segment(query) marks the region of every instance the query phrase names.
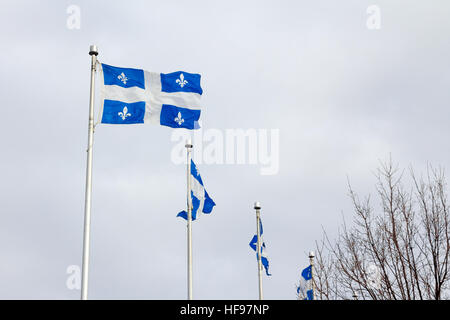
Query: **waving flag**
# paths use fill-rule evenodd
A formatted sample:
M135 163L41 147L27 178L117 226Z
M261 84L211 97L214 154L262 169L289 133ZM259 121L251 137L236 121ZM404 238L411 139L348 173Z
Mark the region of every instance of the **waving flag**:
M310 265L304 269L301 274L300 284L297 288L297 292L302 299L303 297L303 300L313 300L314 298L312 286L312 266Z
M264 243L262 235L263 233L263 229L261 219L260 221L260 231L261 251L261 262L265 269L266 273L267 276L271 276L268 271L269 265L268 257L267 256L265 243ZM257 235L254 235L249 244L252 249L256 252L257 250ZM258 256L257 254L257 258L258 260Z
M101 97L102 103L99 122L106 124L126 124L149 123L158 124L174 128L197 129L201 110L200 98L203 92L200 83L201 75L181 71L165 74L145 71L141 69L121 68L108 65L102 63L100 68L103 81L101 88Z
M192 214L192 221L196 220L200 214L210 214L212 210L215 205L215 203L209 196L205 189L199 172L196 167L195 163L191 159L191 187L192 207L193 205ZM187 221L187 211L182 211L176 216L184 218Z

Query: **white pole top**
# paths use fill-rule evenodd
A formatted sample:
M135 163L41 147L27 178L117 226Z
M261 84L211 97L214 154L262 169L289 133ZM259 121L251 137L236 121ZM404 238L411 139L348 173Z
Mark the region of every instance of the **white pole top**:
M91 45L90 48L89 55L98 55L98 49L96 45Z
M188 148L192 148L193 146L191 140L191 138L188 138L186 141L185 147Z
M258 210L261 209L260 201L259 203L258 201L254 203L254 209Z
M314 251L310 251L309 254L309 258L314 258L315 256Z

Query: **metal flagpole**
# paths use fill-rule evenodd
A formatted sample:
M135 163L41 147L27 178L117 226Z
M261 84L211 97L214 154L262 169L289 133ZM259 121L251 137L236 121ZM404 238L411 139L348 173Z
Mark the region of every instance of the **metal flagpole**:
M91 197L92 193L92 152L93 144L94 122L94 100L95 78L96 67L98 51L97 47L91 44L89 54L91 57L91 72L90 95L89 113L88 136L87 161L86 174L85 208L84 225L83 255L82 266L82 277L81 300L87 300L88 296L88 272L89 266L90 232Z
M315 286L314 277L314 251L310 251L309 256L311 268L311 280L313 295L313 300L316 300Z
M187 219L187 250L188 268L187 272L188 282L188 300L192 300L192 209L191 186L191 153L193 146L190 139L186 141L185 146L187 150Z
M257 233L257 253L258 269L258 273L259 293L259 300L263 300L262 278L262 268L261 253L261 249L260 228L260 212L261 206L259 202L255 202L254 207L256 211L256 215Z

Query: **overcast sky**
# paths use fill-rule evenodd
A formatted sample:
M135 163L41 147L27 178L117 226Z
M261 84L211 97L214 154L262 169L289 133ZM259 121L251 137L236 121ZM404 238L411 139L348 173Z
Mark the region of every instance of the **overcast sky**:
M202 74L203 99L202 130L251 129L279 129L279 173L261 176L259 164L202 164L198 166L208 192L217 205L211 214L193 223L194 299L258 299L256 256L248 244L255 232L254 201L260 201L272 277L264 277L264 296L268 299L295 299L295 285L302 269L308 265L307 253L321 237L322 227L334 235L343 216L351 219L351 206L347 190L347 176L361 196L374 192L374 172L380 161L391 157L401 167L413 166L420 173L428 163L449 167L450 155L447 139L450 133L449 116L450 4L446 1L348 1L124 1L2 1L0 13L1 65L0 88L2 103L0 197L0 299L79 299L80 291L66 288L68 266L81 265L82 251L90 62L89 45L97 44L101 63L165 73L181 70ZM186 222L175 215L185 207L186 166L172 162L171 153L176 143L170 140L174 129L152 125L115 126L98 125L94 139L93 196L89 298L97 299L186 299ZM67 24L69 5L80 7L80 29L69 29ZM380 11L380 29L368 29L368 6L377 5Z

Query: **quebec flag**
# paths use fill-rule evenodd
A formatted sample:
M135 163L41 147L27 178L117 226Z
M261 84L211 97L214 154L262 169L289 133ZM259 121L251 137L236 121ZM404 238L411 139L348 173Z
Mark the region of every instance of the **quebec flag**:
M201 110L200 98L203 92L200 83L201 75L181 71L165 74L145 71L141 69L121 68L108 65L102 63L100 70L103 80L100 93L102 102L99 122L106 124L126 124L149 123L158 124L174 128L197 129Z
M196 220L201 214L210 214L213 208L216 204L209 196L205 189L199 172L196 167L195 163L191 159L191 187L192 207L193 205L192 214L192 221ZM176 217L181 217L187 220L187 211L181 211Z
M297 288L297 294L304 300L314 300L314 298L312 286L312 268L310 264L309 266L302 271L301 276L300 283L298 287Z
M262 237L263 231L262 223L260 218L260 231L261 251L261 262L265 269L266 273L267 276L271 276L271 273L270 275L268 269L269 267L269 263L266 251L266 247ZM252 249L256 252L257 250L257 235L254 235L252 239L249 244ZM258 260L258 255L256 255L256 256Z

